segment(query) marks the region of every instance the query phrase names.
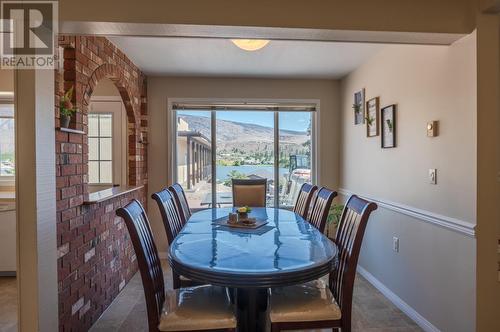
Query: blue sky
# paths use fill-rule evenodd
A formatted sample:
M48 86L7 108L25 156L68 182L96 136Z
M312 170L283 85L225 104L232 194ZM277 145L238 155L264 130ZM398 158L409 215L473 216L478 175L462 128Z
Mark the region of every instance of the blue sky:
M273 112L253 111L255 112L239 111L217 111L217 118L219 119L237 122L249 123L269 127L273 127L274 122L273 117ZM307 112L280 112L280 128L283 130L306 131L310 121L311 113ZM178 111L179 114L193 115L198 116L210 117L210 112L204 111Z

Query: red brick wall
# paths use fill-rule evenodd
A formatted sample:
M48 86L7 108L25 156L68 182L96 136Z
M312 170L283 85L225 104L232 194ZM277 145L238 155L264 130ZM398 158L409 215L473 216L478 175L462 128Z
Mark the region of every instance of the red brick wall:
M136 258L123 220L116 217L115 212L117 208L124 205L134 198L146 203L146 188L117 198L93 205L82 205L88 194L88 157L87 116L91 94L98 83L103 77L112 80L119 91L127 111L128 125L128 185L147 185L147 157L146 153L147 129L146 78L140 71L124 54L105 38L80 36L59 36L59 46L63 51L63 64L56 74L56 91L55 102L57 107L61 96L74 85L74 103L78 111L72 119L71 128L84 131L84 135L56 131L56 159L58 262L59 306L60 331L86 331L108 306L137 270ZM59 127L59 110L56 106L55 126Z

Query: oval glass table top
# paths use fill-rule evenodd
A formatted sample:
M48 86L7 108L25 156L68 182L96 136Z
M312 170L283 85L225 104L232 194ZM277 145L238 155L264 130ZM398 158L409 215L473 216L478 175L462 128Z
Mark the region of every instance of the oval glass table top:
M309 281L327 274L335 267L337 260L337 246L314 227L292 211L270 208L253 208L249 216L262 220L267 220L267 224L256 229L235 229L219 225L216 221L227 217L232 208L218 208L205 210L194 213L170 247L169 261L175 272L191 279L218 285L233 287L270 287L294 284Z

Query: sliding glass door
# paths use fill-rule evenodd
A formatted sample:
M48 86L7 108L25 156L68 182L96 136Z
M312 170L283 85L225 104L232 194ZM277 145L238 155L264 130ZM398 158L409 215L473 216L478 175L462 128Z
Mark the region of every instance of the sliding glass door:
M279 112L279 139L278 143L279 155L279 205L282 207L290 207L294 205L301 187L304 182L313 182L311 163L312 155L312 112L297 112Z
M258 179L263 178L267 179L268 187L266 197L267 206L292 207L295 201L301 186L304 182L313 182L313 121L314 111L247 110L198 110L184 109L175 111L176 127L174 154L175 169L174 180L180 183L185 189L188 201L192 208L227 207L232 205L232 196L231 179L236 178Z
M212 130L212 126L211 122L212 112L202 111L178 111L176 114L176 136L175 149L176 153L175 157L176 163L176 182L180 183L185 190L186 196L190 207L194 209L205 208L212 206L212 176L214 173L212 170L212 141L211 136Z
M268 206L274 206L274 181L275 177L274 156L274 112L258 111L216 111L216 166L217 192L216 203L221 206L227 206L232 204L231 179L267 179L268 185L266 200Z

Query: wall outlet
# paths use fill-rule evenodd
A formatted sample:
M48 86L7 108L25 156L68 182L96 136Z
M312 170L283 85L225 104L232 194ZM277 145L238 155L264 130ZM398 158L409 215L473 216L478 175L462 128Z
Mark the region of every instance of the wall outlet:
M436 185L437 183L437 169L429 169L428 178L429 176L429 183L432 184Z
M399 238L397 237L393 237L393 251L395 252L399 252Z

